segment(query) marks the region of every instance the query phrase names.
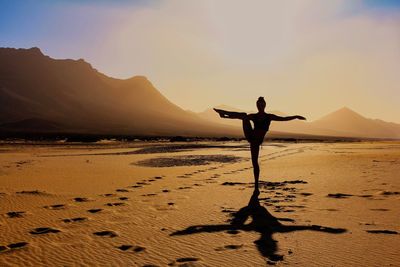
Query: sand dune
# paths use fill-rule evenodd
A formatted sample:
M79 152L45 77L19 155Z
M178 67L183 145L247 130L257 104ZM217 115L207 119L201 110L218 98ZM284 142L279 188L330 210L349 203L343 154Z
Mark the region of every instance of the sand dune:
M180 144L142 143L138 142L114 145L95 144L89 145L2 145L0 151L0 196L2 204L0 208L0 266L72 266L77 265L120 266L265 266L269 264L307 266L395 266L400 260L398 252L400 227L398 223L400 187L399 179L400 167L399 143L308 143L304 144L268 143L261 149L262 191L259 200L252 199L252 172L246 143L224 143ZM151 160L156 163L167 157L174 158L173 163L162 167L143 166L140 161Z

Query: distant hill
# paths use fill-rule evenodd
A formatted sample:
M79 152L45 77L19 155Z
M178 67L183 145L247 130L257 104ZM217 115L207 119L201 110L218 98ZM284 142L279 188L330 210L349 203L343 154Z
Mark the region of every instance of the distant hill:
M38 48L24 49L0 48L0 131L55 131L89 133L114 134L165 135L208 135L212 136L229 135L241 135L240 130L235 128L205 120L194 114L183 110L169 101L143 76L136 76L125 80L112 78L100 73L84 60L54 59L44 55Z
M270 127L271 131L286 133L322 136L353 137L382 138L392 138L396 139L400 138L400 124L387 122L380 120L368 119L348 108L344 107L321 118L312 122L295 120L286 122L273 122ZM200 117L213 121L221 120L216 112L210 108L202 112L198 113ZM236 120L223 119L222 121L228 125L236 126L238 127L242 125ZM239 110L233 107L221 105L216 108L228 110L252 113L248 111ZM288 116L284 113L279 111L269 111L267 112L282 116Z
M313 126L320 128L331 129L347 133L348 136L375 137L382 138L400 138L400 124L392 123L379 120L366 118L352 110L346 107L344 107L323 117L313 122L312 121Z

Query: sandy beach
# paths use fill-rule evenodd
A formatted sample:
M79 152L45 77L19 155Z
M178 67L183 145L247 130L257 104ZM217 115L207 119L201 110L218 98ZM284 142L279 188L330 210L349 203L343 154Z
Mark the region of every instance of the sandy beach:
M121 143L105 142L92 145L3 143L0 150L0 266L264 266L268 265L287 266L400 266L400 230L400 142L311 143L265 143L260 153L261 175L261 195L248 206L252 194L253 178L248 145L244 142L179 143L142 142Z
M0 267L93 267L154 267L175 266L242 267L275 266L321 267L400 267L400 0L274 1L189 0L185 1L103 0L0 1Z

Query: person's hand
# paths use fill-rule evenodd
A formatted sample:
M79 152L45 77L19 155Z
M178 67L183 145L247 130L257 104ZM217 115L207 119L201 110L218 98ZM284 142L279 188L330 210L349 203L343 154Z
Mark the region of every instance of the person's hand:
M297 115L296 118L300 120L306 120L306 118L302 116Z

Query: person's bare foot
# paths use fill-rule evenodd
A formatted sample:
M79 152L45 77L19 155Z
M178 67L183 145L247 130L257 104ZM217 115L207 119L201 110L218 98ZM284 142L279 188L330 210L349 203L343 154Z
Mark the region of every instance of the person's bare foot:
M260 192L258 188L255 188L253 192L253 196L252 194L253 197L258 197L260 194Z
M223 118L225 117L224 111L220 109L213 108L215 112L216 111L222 119Z
M258 206L259 204L258 195L259 197L260 191L257 189L256 188L253 192L253 193L250 199L249 205L254 206Z
M296 115L296 118L300 120L306 120L306 118L302 116Z

